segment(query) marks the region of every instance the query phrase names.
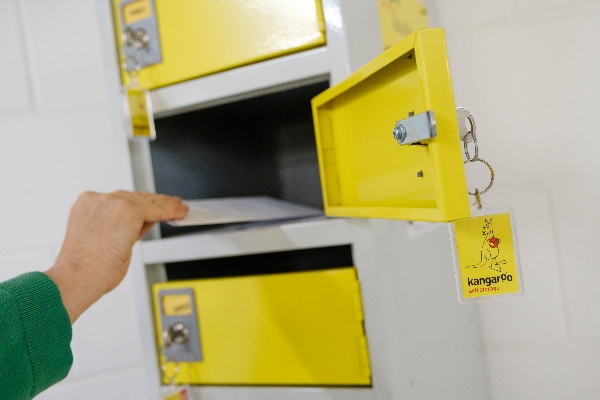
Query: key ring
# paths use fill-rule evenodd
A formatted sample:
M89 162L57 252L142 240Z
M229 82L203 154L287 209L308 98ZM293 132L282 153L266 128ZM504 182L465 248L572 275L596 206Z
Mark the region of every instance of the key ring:
M472 158L474 159L469 159L465 160L463 164L465 164L473 162L481 162L485 164L488 168L490 172L491 176L490 182L488 186L482 191L479 191L477 188L475 193L469 192L467 192L471 195L476 196L484 194L490 190L493 185L494 181L494 171L491 165L486 161L482 159L478 158Z
M173 360L174 365L174 369L172 374L169 376L167 373L167 362L169 362L168 358L164 355L164 361L161 365L161 370L163 378L168 382L168 385L174 386L176 381L175 381L180 371L180 368L179 363L177 360Z
M137 87L138 83L138 76L141 70L141 67L135 56L127 56L123 54L124 59L122 65L122 69L126 71L130 79L131 84ZM133 64L133 68L131 69L128 68L128 61L131 61Z
M473 162L482 162L488 167L491 176L489 185L481 192L477 187L474 193L467 190L469 195L472 195L476 197L476 203L478 208L482 208L480 196L489 191L493 185L494 181L494 171L491 165L485 160L478 157L478 143L476 133L476 125L473 117L469 111L462 107L456 109L459 128L459 132L460 138L463 143L464 151L466 160L464 161L463 165ZM468 145L469 142L473 142L474 146L474 157L470 156ZM470 125L470 130L465 121L468 120Z
M478 155L478 142L476 137L475 132L470 132L469 135L472 139L471 141L474 143L474 157L470 157L469 151L468 148L468 144L469 140L465 139L463 142L464 150L467 161L474 161L479 160Z

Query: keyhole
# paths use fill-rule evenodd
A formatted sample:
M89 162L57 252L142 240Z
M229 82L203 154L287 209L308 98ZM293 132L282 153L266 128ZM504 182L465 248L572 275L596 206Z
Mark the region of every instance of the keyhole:
M164 343L167 348L173 344L181 345L187 343L189 339L189 330L183 323L177 323L172 325L164 331L163 335L164 339Z

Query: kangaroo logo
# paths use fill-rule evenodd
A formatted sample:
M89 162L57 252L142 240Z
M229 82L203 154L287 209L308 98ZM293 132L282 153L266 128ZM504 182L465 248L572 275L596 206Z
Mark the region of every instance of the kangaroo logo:
M477 268L486 267L486 266L495 271L501 272L501 265L506 264L506 260L498 260L499 253L500 251L499 246L502 241L494 236L492 225L492 218L489 219L485 219L485 223L482 230L482 234L484 238L480 254L480 260L478 264L470 265L466 268Z

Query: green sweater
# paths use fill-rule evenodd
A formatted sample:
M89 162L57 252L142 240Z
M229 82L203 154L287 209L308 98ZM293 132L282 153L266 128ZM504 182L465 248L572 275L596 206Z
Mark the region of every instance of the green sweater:
M72 332L69 316L63 305L58 288L46 274L39 272L31 272L0 284L0 400L29 400L53 384L65 378L72 364L72 355L70 347Z

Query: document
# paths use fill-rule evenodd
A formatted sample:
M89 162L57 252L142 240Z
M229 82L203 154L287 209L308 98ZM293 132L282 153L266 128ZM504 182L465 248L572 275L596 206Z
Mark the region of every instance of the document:
M170 221L169 224L175 226L193 226L237 223L259 221L267 221L319 216L324 215L322 210L264 196L253 196L247 197L187 200L183 202L191 207L185 219L177 221Z

